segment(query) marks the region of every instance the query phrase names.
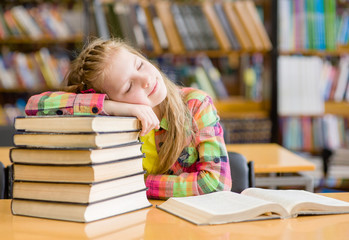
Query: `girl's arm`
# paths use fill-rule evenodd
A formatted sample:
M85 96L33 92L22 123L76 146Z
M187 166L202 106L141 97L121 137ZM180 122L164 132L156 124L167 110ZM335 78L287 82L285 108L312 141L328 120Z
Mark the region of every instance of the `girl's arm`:
M43 92L43 93L31 96L28 101L25 108L25 113L30 116L43 115L89 115L106 114L103 110L103 105L106 94L79 94L64 92Z
M142 123L142 130L140 134L144 135L154 128L159 129L159 121L152 109L148 106L142 105L130 104L106 100L106 94L90 93L92 94L80 94L64 92L45 92L40 94L32 96L28 101L25 109L26 115L92 115L98 115L96 114L107 115L133 116L137 117Z
M182 162L177 161L174 166L170 169L171 174L167 175L149 175L146 179L146 185L149 189L147 192L148 198L165 199L173 196L178 197L195 195L199 195L216 191L226 190L230 191L231 187L231 182L230 167L226 147L224 142L222 126L219 123L219 118L214 107L211 98L207 97L202 101L195 99L189 100L188 105L192 112L194 119L193 123L195 132L195 147L194 151L198 154L196 163L190 164L190 160L186 159ZM193 154L192 152L188 154Z

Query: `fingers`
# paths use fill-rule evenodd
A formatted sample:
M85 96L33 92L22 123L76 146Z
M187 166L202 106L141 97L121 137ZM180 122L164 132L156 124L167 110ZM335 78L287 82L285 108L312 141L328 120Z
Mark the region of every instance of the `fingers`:
M153 129L158 129L160 128L160 124L159 120L151 107L146 105L131 104L113 101L109 100L105 100L104 103L104 110L107 114L112 115L130 116L134 116L138 118L141 122L142 126L142 129L140 135L143 136L150 132Z
M142 126L142 129L140 135L143 136L150 132L153 129L158 129L160 128L160 124L159 120L156 115L151 108L149 108L145 107L138 117L138 118L141 122Z

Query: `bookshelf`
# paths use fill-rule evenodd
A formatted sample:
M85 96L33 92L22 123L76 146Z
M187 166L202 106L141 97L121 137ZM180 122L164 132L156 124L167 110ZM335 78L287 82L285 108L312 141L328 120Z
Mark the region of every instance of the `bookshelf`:
M349 100L348 96L349 76L349 42L347 33L349 21L349 2L340 0L298 0L292 1L286 0L274 1L273 11L278 18L273 36L275 52L274 77L275 98L274 113L274 120L278 125L275 130L278 137L277 141L285 147L291 150L313 155L320 155L322 159L323 177L327 179L329 166L339 150L348 149L349 145ZM286 78L285 61L286 58L288 69L298 69L291 66L295 59L307 66L294 71L293 80L297 76L301 78L300 72L308 72L308 79L315 78L306 89L312 99L318 99L317 104L312 105L318 107L317 111L304 111L303 107L307 103L299 103L297 108L296 100L293 103L294 109L284 108L285 101L283 88L288 82L289 94L295 86L289 83L297 82ZM341 183L346 180L341 177L332 176L329 180L333 182L333 187L324 183L326 187L348 189ZM297 92L290 93L296 96L301 96L299 87Z
M348 101L348 70L349 66L348 51L349 41L346 35L348 20L349 5L347 1L333 0L298 0L294 1L282 0L274 2L274 9L278 15L278 30L275 34L277 52L275 61L277 70L275 78L277 98L275 111L277 119L280 138L277 140L285 146L296 151L305 151L313 153L320 153L325 149L334 150L341 147L348 147L348 118L349 114ZM305 110L306 101L310 102L317 99L312 108ZM288 94L296 97L290 105L286 100ZM323 142L316 146L315 136L323 138ZM300 82L314 81L307 86L300 83ZM292 141L297 141L301 144L293 144ZM286 75L292 75L293 81ZM298 136L289 132L298 132ZM304 140L308 135L311 140ZM297 85L297 79L302 79ZM297 62L302 64L294 66ZM319 121L320 126L316 127ZM301 92L303 88L303 96Z
M84 25L84 15L87 2L66 0L62 1L17 0L15 1L1 1L0 6L0 91L1 123L2 127L1 134L12 129L12 123L15 116L25 114L23 112L26 100L32 95L43 91L59 89L61 83L67 70L71 60L74 58L75 50L80 48L85 40L86 28Z

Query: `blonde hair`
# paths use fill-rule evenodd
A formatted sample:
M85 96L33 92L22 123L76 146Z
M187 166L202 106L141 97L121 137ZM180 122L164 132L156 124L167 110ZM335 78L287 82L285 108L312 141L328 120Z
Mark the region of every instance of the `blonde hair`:
M102 86L104 80L108 72L110 64L110 57L118 51L123 48L136 55L141 57L147 61L149 61L138 51L119 39L101 40L103 39L95 39L85 47L79 55L72 63L70 69L65 79L66 91L78 93L84 90L92 88L97 92L103 93ZM163 77L165 85L167 89L167 95L165 99L159 106L162 117L166 119L168 123L168 130L164 136L163 143L160 147L159 154L159 164L156 168L155 174L161 174L166 173L177 160L183 150L189 143L193 134L191 126L192 122L192 117L181 93L178 86L166 77L165 74L161 73Z

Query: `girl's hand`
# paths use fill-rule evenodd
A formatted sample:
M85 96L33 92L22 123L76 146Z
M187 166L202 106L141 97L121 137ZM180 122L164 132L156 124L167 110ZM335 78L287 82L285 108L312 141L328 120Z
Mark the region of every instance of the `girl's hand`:
M160 128L160 124L159 120L154 112L150 106L134 104L123 103L110 100L105 100L104 103L104 110L107 114L111 115L128 116L134 116L138 118L141 122L142 126L142 129L140 135L143 136L150 132L153 129L158 129Z

